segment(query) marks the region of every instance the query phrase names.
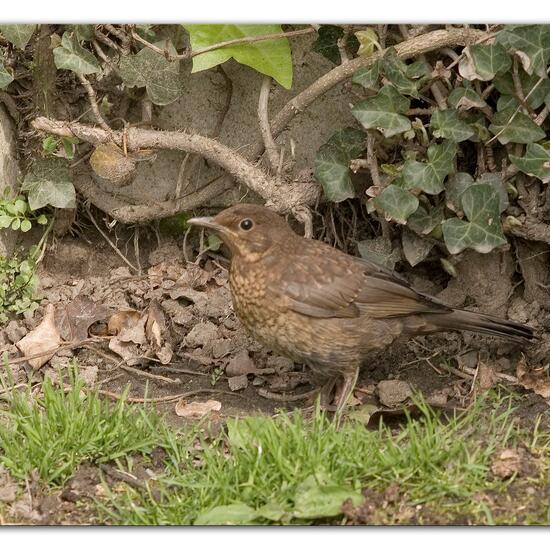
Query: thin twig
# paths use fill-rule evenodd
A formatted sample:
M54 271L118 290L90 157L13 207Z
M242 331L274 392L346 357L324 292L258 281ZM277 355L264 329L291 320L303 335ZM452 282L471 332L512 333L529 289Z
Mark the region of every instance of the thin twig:
M75 349L82 346L87 343L98 342L98 339L94 338L90 338L79 342L68 343L57 346L32 355L14 358L5 358L9 365L18 364L26 362L32 359L40 358L49 355L55 355L63 350L70 349Z
M138 369L131 367L127 365L119 365L119 368L129 373L146 378L163 382L172 383L172 384L177 383L181 383L180 379L174 379L154 374Z
M306 399L310 397L319 393L319 388L314 389L305 393L296 395L290 395L283 393L278 393L272 392L261 387L258 391L258 395L267 399L275 401L284 402L292 402Z
M278 149L271 132L268 113L269 96L272 80L270 76L264 76L260 90L257 114L258 112L259 125L262 137L271 169L275 172L279 164L279 156Z
M172 395L156 398L139 398L127 396L117 393L104 390L95 390L101 395L117 400L123 400L132 403L167 403L189 398L201 393L212 394L222 394L235 396L235 395L239 396L240 394L223 390L209 389L196 389L188 392Z
M88 96L92 111L98 123L105 131L110 132L111 129L102 116L100 112L98 107L96 94L93 88L90 83L85 76L79 73L78 77L86 91Z
M380 178L377 158L376 153L374 148L375 144L375 139L373 131L367 131L367 157L368 167L370 171L372 181L375 186L382 188L383 186Z
M98 231L117 254L130 268L139 273L139 269L130 262L122 253L118 248L111 240L105 232L100 228L92 214L90 209L86 204L85 207L88 214L93 224Z

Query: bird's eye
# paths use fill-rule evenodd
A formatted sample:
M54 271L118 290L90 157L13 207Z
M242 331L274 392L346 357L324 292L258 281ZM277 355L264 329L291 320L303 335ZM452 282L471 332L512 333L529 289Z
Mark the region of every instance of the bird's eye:
M252 220L247 218L247 219L242 220L240 223L240 227L242 230L249 231L253 226L253 222Z

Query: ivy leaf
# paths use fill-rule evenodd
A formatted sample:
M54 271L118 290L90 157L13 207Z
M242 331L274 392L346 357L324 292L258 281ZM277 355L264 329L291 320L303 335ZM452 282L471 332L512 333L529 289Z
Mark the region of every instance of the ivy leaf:
M10 25L0 25L0 31L5 38L19 49L24 49L36 29L36 24L12 24Z
M456 142L460 142L471 138L475 133L471 127L459 118L458 113L455 109L447 109L445 110L436 110L431 117L430 124L434 136L438 138L444 138Z
M436 227L440 225L444 218L444 208L442 204L436 207L432 207L428 212L423 206L419 206L417 210L408 218L406 226L420 235L429 235Z
M538 178L544 183L550 183L550 152L541 145L540 144L532 143L527 146L525 154L522 158L514 155L509 155L511 162L524 173Z
M550 92L550 78L544 78L541 82L539 77L535 74L529 75L524 71L520 69L519 74L519 79L523 93L529 106L533 109L537 109L545 103L545 99ZM493 83L495 87L501 94L509 96L514 96L516 92L512 74L508 72L502 75L498 75L494 78Z
M470 187L477 184L488 184L496 191L499 198L499 213L502 213L509 205L508 195L504 184L500 175L495 173L484 173L476 182L470 174L461 172L452 175L446 185L446 190L445 194L447 207L457 213L463 212L462 197L465 191Z
M355 35L359 43L359 48L357 52L357 55L366 57L371 56L374 52L375 48L381 49L378 39L377 33L372 28L368 28L367 30L355 32Z
M22 183L21 190L27 192L29 205L31 210L36 210L48 205L58 208L76 208L76 196L74 187L69 175L68 168L66 162L61 159L55 158L49 158L36 161Z
M405 189L419 189L429 194L439 194L443 189L443 181L447 175L451 173L454 169L454 160L456 155L457 149L456 143L452 141L445 141L440 144L434 144L429 147L427 153L428 162L422 162L411 160L405 162L402 173Z
M292 86L292 80L293 70L290 47L287 37L273 40L268 40L234 45L221 48L193 57L193 67L192 72L197 72L211 68L225 62L232 57L238 62L249 66L261 73L273 77L279 84L288 89ZM208 25L183 25L189 33L191 46L194 51L226 41L246 37L257 36L281 33L282 29L280 25L251 25L212 24Z
M482 99L476 91L471 88L457 87L452 90L448 97L448 103L454 108L463 111L475 108L482 108L486 106L486 102Z
M407 74L408 66L400 59L397 56L393 47L385 56L382 62L383 64L383 71L388 80L394 85L398 92L417 98L418 94L417 83L410 79Z
M355 191L351 180L349 167L350 157L346 152L337 146L326 142L318 151L314 163L314 175L321 184L327 199L333 202L340 202L344 200L355 196Z
M249 524L259 517L257 512L249 506L243 503L237 503L228 505L218 506L210 510L199 515L195 520L194 525L245 525Z
M72 33L65 32L62 37L60 46L56 47L53 51L55 64L58 69L65 69L70 70L78 74L83 75L100 72L100 66L94 55L79 44L76 36Z
M373 203L377 209L382 211L387 218L392 219L401 224L405 224L409 216L417 210L419 203L418 198L411 193L395 185L388 185L378 196L373 199Z
M145 87L147 94L153 103L157 105L167 105L173 102L181 95L182 91L179 60L169 61L165 56L158 53L149 48L144 48L135 55L129 55L122 58L119 65L121 78L127 87ZM170 40L155 42L156 46L173 54L177 53Z
M490 185L494 188L498 195L499 199L499 213L502 213L509 206L509 202L508 195L505 185L500 174L498 173L484 173L477 179L476 184L481 183Z
M520 112L516 112L515 108L508 108L496 113L490 126L489 129L494 135L498 135L498 141L504 145L510 142L528 144L543 139L546 135L544 131L528 116Z
M355 128L347 127L341 130L340 130L333 134L327 143L336 146L345 152L348 156L350 160L358 157L363 151L365 147L365 142L366 136L364 132Z
M402 234L402 243L403 253L410 265L414 267L425 259L429 254L434 245L434 242L428 239L419 236L405 227Z
M362 240L357 243L358 251L361 257L388 268L388 269L393 270L397 262L401 259L400 254L398 249L392 250L392 245L391 240L383 236L379 236L371 239Z
M474 45L463 50L464 55L459 63L459 72L462 77L470 81L477 79L483 81L492 80L496 74L501 74L506 72L512 67L512 61L504 46L498 43L488 45L484 44Z
M0 58L0 89L4 89L14 80L13 76L9 70L5 67L2 60Z
M506 27L496 35L496 42L507 48L526 53L527 59L522 56L522 61L523 67L528 74L534 73L540 77L545 77L546 73L546 67L550 58L550 25L516 25Z
M363 67L357 70L354 74L352 78L352 82L360 85L367 89L375 90L375 91L379 89L380 62L379 60L369 67Z
M416 79L420 79L429 78L431 71L429 65L424 61L416 61L406 66L406 74L409 78Z
M94 26L90 24L76 24L68 26L75 34L78 41L91 41L94 37Z
M373 98L365 100L355 105L352 109L353 116L367 129L376 128L386 137L390 137L397 134L407 131L411 129L411 121L404 115L408 110L410 106L410 100L399 93L394 86L386 85Z
M499 194L490 184L483 183L469 186L462 195L462 205L468 221L453 218L444 221L442 226L445 243L451 254L457 254L466 248L470 248L482 253L487 253L506 242L500 221L499 208Z
M345 31L341 27L334 25L321 25L318 31L318 36L312 47L313 50L319 53L331 61L335 64L339 64L341 61L340 53L337 44L338 39L342 37Z

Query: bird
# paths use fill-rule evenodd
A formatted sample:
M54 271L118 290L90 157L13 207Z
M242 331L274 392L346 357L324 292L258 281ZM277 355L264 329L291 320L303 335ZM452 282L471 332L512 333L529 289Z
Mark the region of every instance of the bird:
M337 387L335 402L336 414L341 415L355 387L361 367L372 353L386 349L396 342L416 336L445 331L465 330L502 337L524 343L535 338L533 329L527 325L486 314L453 308L433 297L414 289L403 277L372 261L347 254L323 242L298 235L279 214L263 205L238 203L211 217L195 217L188 220L188 224L215 231L231 252L229 280L234 311L246 330L258 341L273 351L308 367L322 381L321 402L327 407L332 390Z

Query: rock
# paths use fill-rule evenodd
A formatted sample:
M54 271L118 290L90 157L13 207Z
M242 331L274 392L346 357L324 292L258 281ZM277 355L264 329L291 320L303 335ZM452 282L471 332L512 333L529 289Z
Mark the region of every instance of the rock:
M232 340L227 338L219 339L212 343L212 356L217 359L224 357L228 355L232 352L234 348L234 344Z
M257 369L252 359L250 358L247 350L242 350L233 357L231 359L226 367L225 372L228 377L237 377L248 374L255 373Z
M13 320L8 323L9 324L5 327L4 332L10 342L13 343L19 342L25 335L27 332L25 328L21 327L17 321Z
M377 388L379 401L384 405L390 408L393 408L407 400L413 394L410 386L407 382L399 380L384 380L379 383Z
M185 306L181 304L176 300L168 299L160 303L170 318L175 324L190 328L195 319L195 318L192 312L192 306Z
M246 374L242 374L244 375L230 377L228 380L228 384L231 391L237 391L248 387L248 379Z
M266 364L266 368L270 368L275 369L276 373L281 373L288 372L294 370L294 362L290 359L285 357L279 356L273 356L269 355L267 359Z
M218 329L216 325L209 321L203 321L196 324L186 336L184 339L184 343L188 348L204 347L212 344L213 341L217 340L218 336Z

